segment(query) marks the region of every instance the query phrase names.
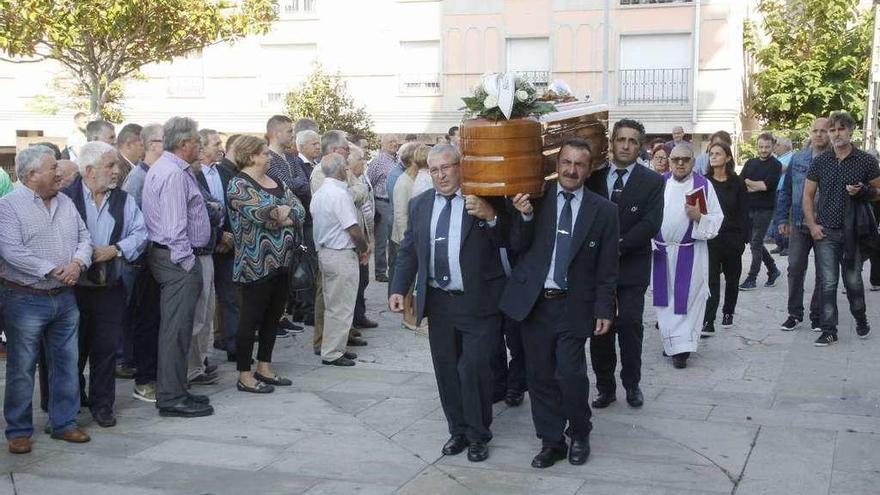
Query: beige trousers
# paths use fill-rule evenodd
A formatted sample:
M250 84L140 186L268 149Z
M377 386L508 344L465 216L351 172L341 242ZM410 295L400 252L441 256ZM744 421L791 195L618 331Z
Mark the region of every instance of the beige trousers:
M196 305L193 326L193 332L188 359L188 367L187 378L191 380L204 371L204 362L213 343L213 334L215 306L214 285L214 268L212 255L203 255L197 257L200 264L203 285Z
M321 346L321 356L323 361L332 361L338 359L345 352L354 312L359 280L359 271L357 254L352 249L340 250L320 248L318 254L321 276L323 298L323 332ZM318 311L316 306L316 327Z

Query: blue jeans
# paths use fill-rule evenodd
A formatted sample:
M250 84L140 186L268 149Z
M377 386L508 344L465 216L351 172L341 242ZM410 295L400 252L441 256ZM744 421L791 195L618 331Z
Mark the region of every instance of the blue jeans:
M4 292L5 304L5 328L8 340L4 415L7 423L6 438L30 437L33 433L32 403L35 370L41 339L45 342L49 380L49 397L48 402L50 422L54 432L60 433L77 426L75 421L80 405L78 375L78 346L77 333L79 321L79 314L73 290L67 290L55 296L32 295L15 289L0 288Z
M844 245L843 232L839 229L824 228L825 238L814 241L814 247L816 263L821 291L820 295L821 307L820 323L823 331L836 334L838 321L837 296L837 288L844 251ZM844 263L843 279L847 297L853 317L860 322L866 321L866 309L863 284L861 275L862 261L857 250L856 259L849 263Z

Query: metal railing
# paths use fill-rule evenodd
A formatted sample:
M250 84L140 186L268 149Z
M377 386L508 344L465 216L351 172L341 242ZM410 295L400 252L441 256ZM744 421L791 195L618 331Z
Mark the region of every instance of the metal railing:
M516 71L516 75L520 76L529 82L538 89L543 89L547 87L550 81L550 71Z
M618 101L620 105L645 104L687 104L690 100L690 68L669 68L667 69L624 69L618 71L619 85Z
M620 0L620 5L641 5L660 4L683 3L693 3L693 0Z
M437 95L441 94L440 73L407 73L399 75L399 93L409 95Z

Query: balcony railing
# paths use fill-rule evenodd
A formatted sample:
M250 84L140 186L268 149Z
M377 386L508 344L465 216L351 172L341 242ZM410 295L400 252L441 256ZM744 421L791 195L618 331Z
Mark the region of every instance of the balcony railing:
M516 74L529 82L538 89L541 90L546 89L550 81L550 71L517 71Z
M409 74L399 74L399 93L405 95L441 95L440 73L409 73Z
M690 99L690 68L671 68L669 69L629 69L619 70L619 86L618 101L620 105L647 104L687 104Z
M620 5L642 5L661 4L684 3L693 3L693 0L620 0Z

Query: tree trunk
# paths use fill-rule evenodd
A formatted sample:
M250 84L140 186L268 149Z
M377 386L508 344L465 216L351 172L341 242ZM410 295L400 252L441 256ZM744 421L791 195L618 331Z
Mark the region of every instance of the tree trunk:
M88 89L90 100L90 114L95 116L98 118L102 118L102 112L105 101L104 95L107 89L101 84L101 78L95 73L90 74L91 83L88 87Z

